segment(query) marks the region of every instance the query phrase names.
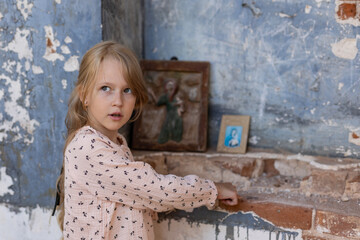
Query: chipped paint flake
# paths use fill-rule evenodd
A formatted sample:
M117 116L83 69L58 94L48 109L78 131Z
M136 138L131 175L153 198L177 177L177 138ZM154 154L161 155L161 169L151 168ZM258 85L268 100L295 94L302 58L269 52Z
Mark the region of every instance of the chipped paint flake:
M287 14L283 13L279 13L279 17L284 18L291 18L294 17Z
M358 133L354 132L350 132L349 135L348 139L349 143L350 143L360 146L360 137Z
M31 13L33 5L33 3L28 3L28 0L18 0L17 3L17 7L18 9L21 13L25 20L27 20L27 19Z
M39 66L37 66L33 65L32 68L33 73L36 74L40 74L44 73L43 69Z
M0 22L2 20L3 16L3 15L0 11Z
M64 70L68 72L73 72L78 70L79 68L79 62L78 60L79 56L72 56L68 59L69 60L65 62L64 66Z
M322 4L323 3L328 3L333 0L315 0L316 4L317 2L317 7L320 8Z
M339 91L344 87L344 83L339 83L338 85L338 89Z
M260 137L256 136L251 136L253 137L249 138L249 142L254 145L258 144L258 142L260 139Z
M311 12L312 6L308 5L306 5L305 8L305 13L308 14Z
M60 42L57 40L55 38L52 27L50 26L44 26L45 31L46 45L46 49L45 53L43 57L44 58L49 61L55 62L57 60L64 61L64 56L56 52L57 47L61 46L60 45Z
M62 45L61 48L62 53L65 54L71 54L71 53L68 47L64 45Z
M10 73L13 73L13 68L16 64L16 61L7 60L7 61L3 63L2 68L6 71Z
M0 196L3 196L7 194L13 195L14 193L15 192L11 189L10 188L14 183L12 178L8 175L6 173L6 169L5 167L1 167L0 170Z
M30 63L31 62L27 61L25 63L25 70L28 71L30 70Z
M7 47L3 48L3 50L8 51L12 51L18 54L18 57L20 60L24 58L28 60L32 60L33 59L33 55L32 50L29 46L27 39L30 33L30 30L26 29L21 29L17 28L16 31L14 39L9 43Z
M67 87L67 80L66 79L62 79L61 84L62 82L63 89L66 89Z
M333 54L338 57L341 58L353 60L356 56L358 51L356 44L357 42L356 38L352 39L348 38L345 38L336 43L332 44L331 45Z
M68 36L67 36L64 41L65 41L66 44L68 44L72 42L72 39Z
M54 1L58 4L61 4L61 0L56 0Z
M345 146L338 146L340 147L336 148L336 153L344 155L346 157L348 157L352 155L353 154L351 150L350 149L346 149Z

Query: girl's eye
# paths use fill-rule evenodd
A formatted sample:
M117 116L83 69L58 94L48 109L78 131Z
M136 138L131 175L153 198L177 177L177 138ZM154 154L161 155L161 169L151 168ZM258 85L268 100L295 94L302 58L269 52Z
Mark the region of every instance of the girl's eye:
M130 88L126 88L125 90L124 88L124 93L132 93L132 90Z
M101 89L101 90L106 92L109 91L110 91L110 87L106 86L102 86Z

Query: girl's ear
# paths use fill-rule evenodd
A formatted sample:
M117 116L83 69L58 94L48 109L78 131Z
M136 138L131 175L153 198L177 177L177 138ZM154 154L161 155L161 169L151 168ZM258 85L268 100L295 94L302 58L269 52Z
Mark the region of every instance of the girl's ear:
M87 101L86 96L85 98L83 89L78 88L77 91L79 98L83 106L86 107L87 103L88 105Z

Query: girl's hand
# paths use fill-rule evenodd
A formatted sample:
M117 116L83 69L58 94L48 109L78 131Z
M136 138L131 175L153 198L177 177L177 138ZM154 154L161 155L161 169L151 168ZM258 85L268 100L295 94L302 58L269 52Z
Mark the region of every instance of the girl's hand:
M238 204L238 197L237 192L235 186L230 183L215 183L215 185L217 188L218 194L217 199L222 203L226 205L233 206L234 206Z

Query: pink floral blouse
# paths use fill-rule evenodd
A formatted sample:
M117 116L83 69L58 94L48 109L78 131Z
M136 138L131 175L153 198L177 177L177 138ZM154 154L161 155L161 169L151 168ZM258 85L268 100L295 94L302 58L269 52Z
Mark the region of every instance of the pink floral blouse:
M118 139L123 144L119 145L111 141L104 135L89 126L85 126L79 130L74 138L67 147L65 151L65 196L64 239L92 240L103 239L154 239L153 224L154 212L168 211L174 209L189 209L202 206L213 207L217 197L217 191L213 181L202 179L194 175L180 177L173 175L163 175L156 173L149 164L142 162L135 162L124 138L120 134Z

